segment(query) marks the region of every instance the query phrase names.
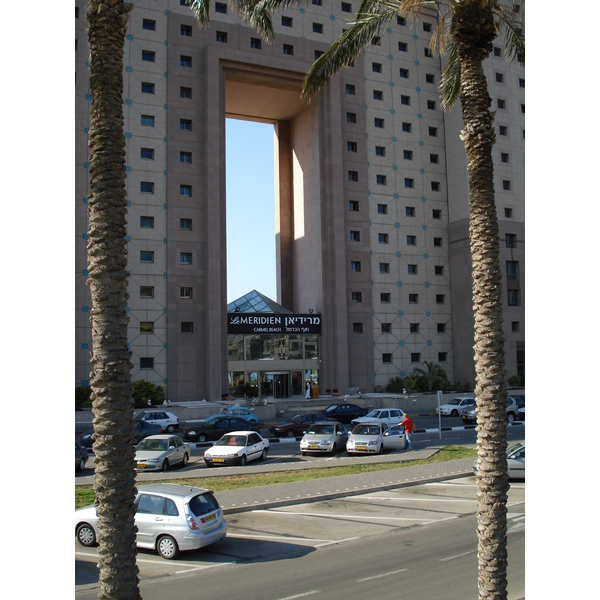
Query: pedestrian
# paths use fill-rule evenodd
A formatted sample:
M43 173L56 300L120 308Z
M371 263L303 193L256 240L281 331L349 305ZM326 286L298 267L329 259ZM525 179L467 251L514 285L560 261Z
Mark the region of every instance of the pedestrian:
M405 431L406 439L406 446L411 450L413 449L412 442L412 434L414 430L414 421L406 414L404 414L403 420L398 424L403 426Z
M311 387L310 382L308 379L306 382L306 399L310 399L311 391Z

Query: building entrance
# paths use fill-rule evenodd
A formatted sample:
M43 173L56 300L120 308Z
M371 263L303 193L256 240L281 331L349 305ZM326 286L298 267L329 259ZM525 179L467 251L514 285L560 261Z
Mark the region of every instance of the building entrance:
M286 398L290 397L290 385L289 387L290 376L289 372L274 373L266 372L262 372L260 390L262 395L266 398Z

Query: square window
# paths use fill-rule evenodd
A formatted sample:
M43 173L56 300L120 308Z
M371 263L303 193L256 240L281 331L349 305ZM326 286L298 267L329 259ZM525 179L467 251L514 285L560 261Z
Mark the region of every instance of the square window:
M427 100L427 108L431 110L435 110L436 108L436 101L432 100Z
M434 272L436 276L442 276L444 273L444 267L441 265L435 265L434 269L436 270Z
M192 219L190 218L180 218L180 229L183 230L192 230Z
M192 194L192 185L182 184L180 186L180 195L183 196L191 196Z
M155 62L155 52L144 50L142 50L142 61L153 62Z
M357 322L353 323L353 333L363 333L363 323L361 322Z
M351 230L350 233L350 240L352 241L359 242L360 240L360 233L359 231Z
M436 304L445 304L445 295L443 294L436 294Z
M430 163L433 164L438 164L439 162L439 155L437 154L430 154Z
M404 187L407 188L414 188L414 179L410 178L404 178Z
M155 92L155 84L147 82L142 82L141 85L141 89L142 93L154 94Z
M154 217L148 216L141 216L140 219L140 228L154 228Z
M493 49L493 53L495 57L501 57L502 55L502 50L500 47L494 46Z
M418 266L415 264L409 264L407 265L408 269L408 273L411 274L415 274L415 276L418 272Z
M142 322L144 321L140 322L140 333L144 333L151 334L154 332L154 326L153 322Z
M349 123L356 123L356 114L354 113L347 112L346 115L346 121Z
M254 49L261 49L261 39L259 38L251 38L250 43L250 47Z
M512 321L511 324L511 328L512 332L519 332L520 330L520 325L519 321Z
M401 95L401 104L404 105L410 105L410 97L405 95Z
M346 84L345 89L346 94L351 95L355 95L355 86L351 84Z
M351 261L350 268L351 271L356 272L360 272L361 270L361 262L359 261Z
M413 152L409 150L403 150L403 156L404 160L413 160Z
M419 323L410 323L409 328L410 333L418 333L419 331Z
M188 25L183 25L183 23L180 27L180 35L188 37L192 37L192 27Z
M498 109L505 109L506 107L506 101L503 99L497 99L497 105Z
M435 78L434 74L426 74L426 83L431 83L431 84L435 83Z
M411 132L412 130L412 126L410 123L404 122L402 124L402 131L405 132Z
M192 154L189 152L180 151L180 162L189 163L193 162L192 161Z
M192 65L192 58L189 56L180 55L180 66L183 67L191 67Z
M363 302L362 301L362 293L360 292L352 292L351 295L352 302L359 303Z
M351 6L351 4L343 2L341 4L341 8L342 12L345 12L350 13L352 9Z
M390 271L390 267L389 263L379 263L379 272L382 273L389 273Z
M374 118L374 124L375 128L384 128L384 119L380 118Z
M381 323L381 332L384 333L391 333L391 328L392 330L391 323Z
M283 54L286 55L292 55L294 54L293 47L292 45L284 44L283 47Z
M357 143L352 141L348 141L347 144L347 148L349 152L357 152Z
M216 34L216 41L222 43L227 43L227 32L219 31L217 31Z
M187 299L191 299L192 297L192 287L180 287L180 298Z
M377 73L381 73L382 71L382 64L380 63L372 63L372 71Z
M193 322L181 322L181 333L184 334L192 334L193 332Z
M502 152L501 155L501 162L505 163L509 163L509 153Z
M380 244L388 244L389 242L389 235L384 233L379 233L378 236L378 240Z
M519 87L521 88L525 88L525 79L521 78L519 78Z
M216 13L227 14L227 4L223 3L217 2L215 4L215 11Z
M405 25L405 17L398 15L397 16L397 24L401 26Z
M378 214L387 214L387 205L385 204L378 204L377 206L377 210Z
M437 128L433 127L429 127L429 136L436 137L437 137Z
M447 360L447 353L445 352L439 352L438 355L438 362L446 362Z
M358 181L358 172L354 171L348 171L348 177L349 181L356 182Z
M420 353L411 353L411 363L420 363Z
M313 32L315 33L322 34L323 32L323 25L319 23L313 23Z
M406 206L408 207L405 207L405 215L408 217L415 217L415 207L410 206Z
M504 214L505 218L512 218L513 216L513 212L512 208L505 208L504 210Z
M427 57L433 57L433 54L430 49L426 47L425 49L424 47L424 56Z
M154 150L149 148L141 148L140 151L140 158L143 159L153 160L154 158Z
M318 60L324 53L323 51L315 50L314 53L314 60Z
M496 72L495 75L495 81L499 83L503 83L504 81L504 76L502 73Z
M385 363L392 363L392 354L390 353L383 353L382 356L382 362Z
M374 90L373 93L373 97L375 100L379 100L382 101L383 99L383 92L379 90Z
M154 116L148 115L141 115L141 125L144 126L154 127Z
M349 201L349 211L354 212L358 212L359 210L359 202L357 201Z
M503 180L502 182L503 190L506 191L510 191L511 189L511 181L509 180Z
M426 32L431 32L432 30L432 26L431 24L427 22L423 22L423 31Z
M152 182L140 182L140 192L143 193L148 193L153 194L154 192L154 183Z
M409 302L410 304L414 304L418 303L419 299L419 298L418 294L414 293L409 293Z
M405 68L400 68L399 73L401 78L409 78L409 70ZM404 96L403 97L404 99Z
M380 156L385 157L386 153L386 151L385 147L380 146L376 146L375 149L376 156Z
M287 27L292 27L292 22L293 24L292 18L287 16L282 16L281 21L282 26Z
M505 237L505 241L507 249L508 248L516 248L516 234L508 233L507 233Z
M180 129L188 131L192 129L192 121L187 119L180 119Z
M517 307L519 306L519 295L518 291L514 290L508 290L508 294L507 299L508 306Z
M191 99L192 97L192 89L187 87L180 87L180 97L182 98Z
M432 218L435 219L441 219L442 213L441 209L432 209Z
M153 369L154 367L154 358L152 357L140 357L140 369Z
M384 292L380 294L380 302L383 303L390 303L391 301L391 294L386 292Z
M378 174L377 173L376 178L377 185L386 185L387 183L387 179L385 175Z
M440 333L444 333L446 330L446 324L444 323L438 323L437 326L437 332Z
M518 281L518 261L506 261L506 273L507 281Z
M398 42L398 50L401 52L407 52L407 44L404 42Z
M376 46L380 46L381 44L381 38L377 36L376 36L372 38L371 43L372 45Z
M154 296L154 287L152 286L140 286L140 298L153 298Z
M431 181L431 190L434 191L439 191L440 189L440 182Z
M508 134L508 130L507 126L501 125L499 125L499 135L503 136L507 136Z
M156 21L154 20L147 19L143 19L143 29L148 30L152 30L152 31L156 30Z
M412 246L416 245L416 236L412 235L407 235L406 240L407 245L411 245Z
M180 264L192 264L192 254L187 252L180 252Z
M140 251L140 262L149 263L153 263L154 261L154 252L150 251Z
M434 237L434 246L437 247L442 247L442 244L443 238L439 237Z

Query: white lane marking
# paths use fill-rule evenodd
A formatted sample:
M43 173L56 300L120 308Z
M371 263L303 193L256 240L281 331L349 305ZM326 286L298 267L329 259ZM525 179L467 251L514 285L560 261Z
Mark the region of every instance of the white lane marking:
M300 598L320 593L320 590L313 590L311 591L299 594L278 599L279 600L295 600L296 598Z
M147 559L141 558L139 553L135 562L146 563L168 567L178 566L179 567L190 567L190 570L200 570L228 564L238 564L234 562L228 563L217 563L205 565L199 565L195 563L168 562L163 559L158 558L156 559ZM76 551L74 555L93 558L97 560L99 558L97 554ZM179 571L183 573L188 571Z
M197 566L194 568L190 568L188 569L175 571L175 574L183 574L198 571L205 570L211 568L237 564L234 560L233 562L221 563L217 563L209 565Z
M364 582L369 581L383 577L389 576L408 571L408 569L406 568L405 568L393 571L372 576L364 578L358 579L355 581L360 582Z
M402 497L373 496L369 496L369 500L405 501L422 502L445 502L468 503L475 503L477 499L466 499L444 498L424 498ZM362 499L360 498L350 497L345 500L357 502L364 502L364 498Z
M251 511L255 513L268 513L273 515L292 516L309 516L322 518L339 519L348 520L346 519L363 520L373 520L396 521L415 521L425 523L435 522L438 520L432 519L424 519L383 516L366 516L362 515L358 516L348 515L342 515L319 513L295 512L289 512L273 510L259 509L257 510Z
M463 553L447 557L439 560L439 562L444 562L456 559L465 556L476 553L478 551L476 550L472 550L474 551L470 551Z
M234 534L230 534L226 537L236 538L259 539L266 539L285 540L294 541L319 542L330 542L330 540L295 537L286 536L278 535L256 535Z

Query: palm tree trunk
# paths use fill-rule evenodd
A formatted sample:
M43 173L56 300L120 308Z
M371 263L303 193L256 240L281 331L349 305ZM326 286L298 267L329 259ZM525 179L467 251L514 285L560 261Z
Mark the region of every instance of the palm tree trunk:
M90 55L90 83L92 98L90 137L90 177L88 262L92 307L91 315L93 347L91 383L94 419L95 491L98 504L99 554L100 585L98 595L99 599L140 599L134 516L135 483L131 385L130 374L131 364L127 341L127 280L125 162L125 138L123 128L123 52L129 11L133 7L120 0L90 0L87 14Z
M461 69L461 85L460 92L464 129L461 134L467 154L470 195L470 240L473 268L473 294L475 325L475 353L477 413L477 444L479 465L477 479L477 529L478 535L479 599L507 599L507 500L508 484L506 456L506 405L504 347L502 320L502 297L498 226L494 192L492 148L495 142L493 122L494 114L490 112L491 101L488 92L482 63L492 50L492 41L496 36L490 2L485 0L456 3L451 28L451 35L458 44Z

